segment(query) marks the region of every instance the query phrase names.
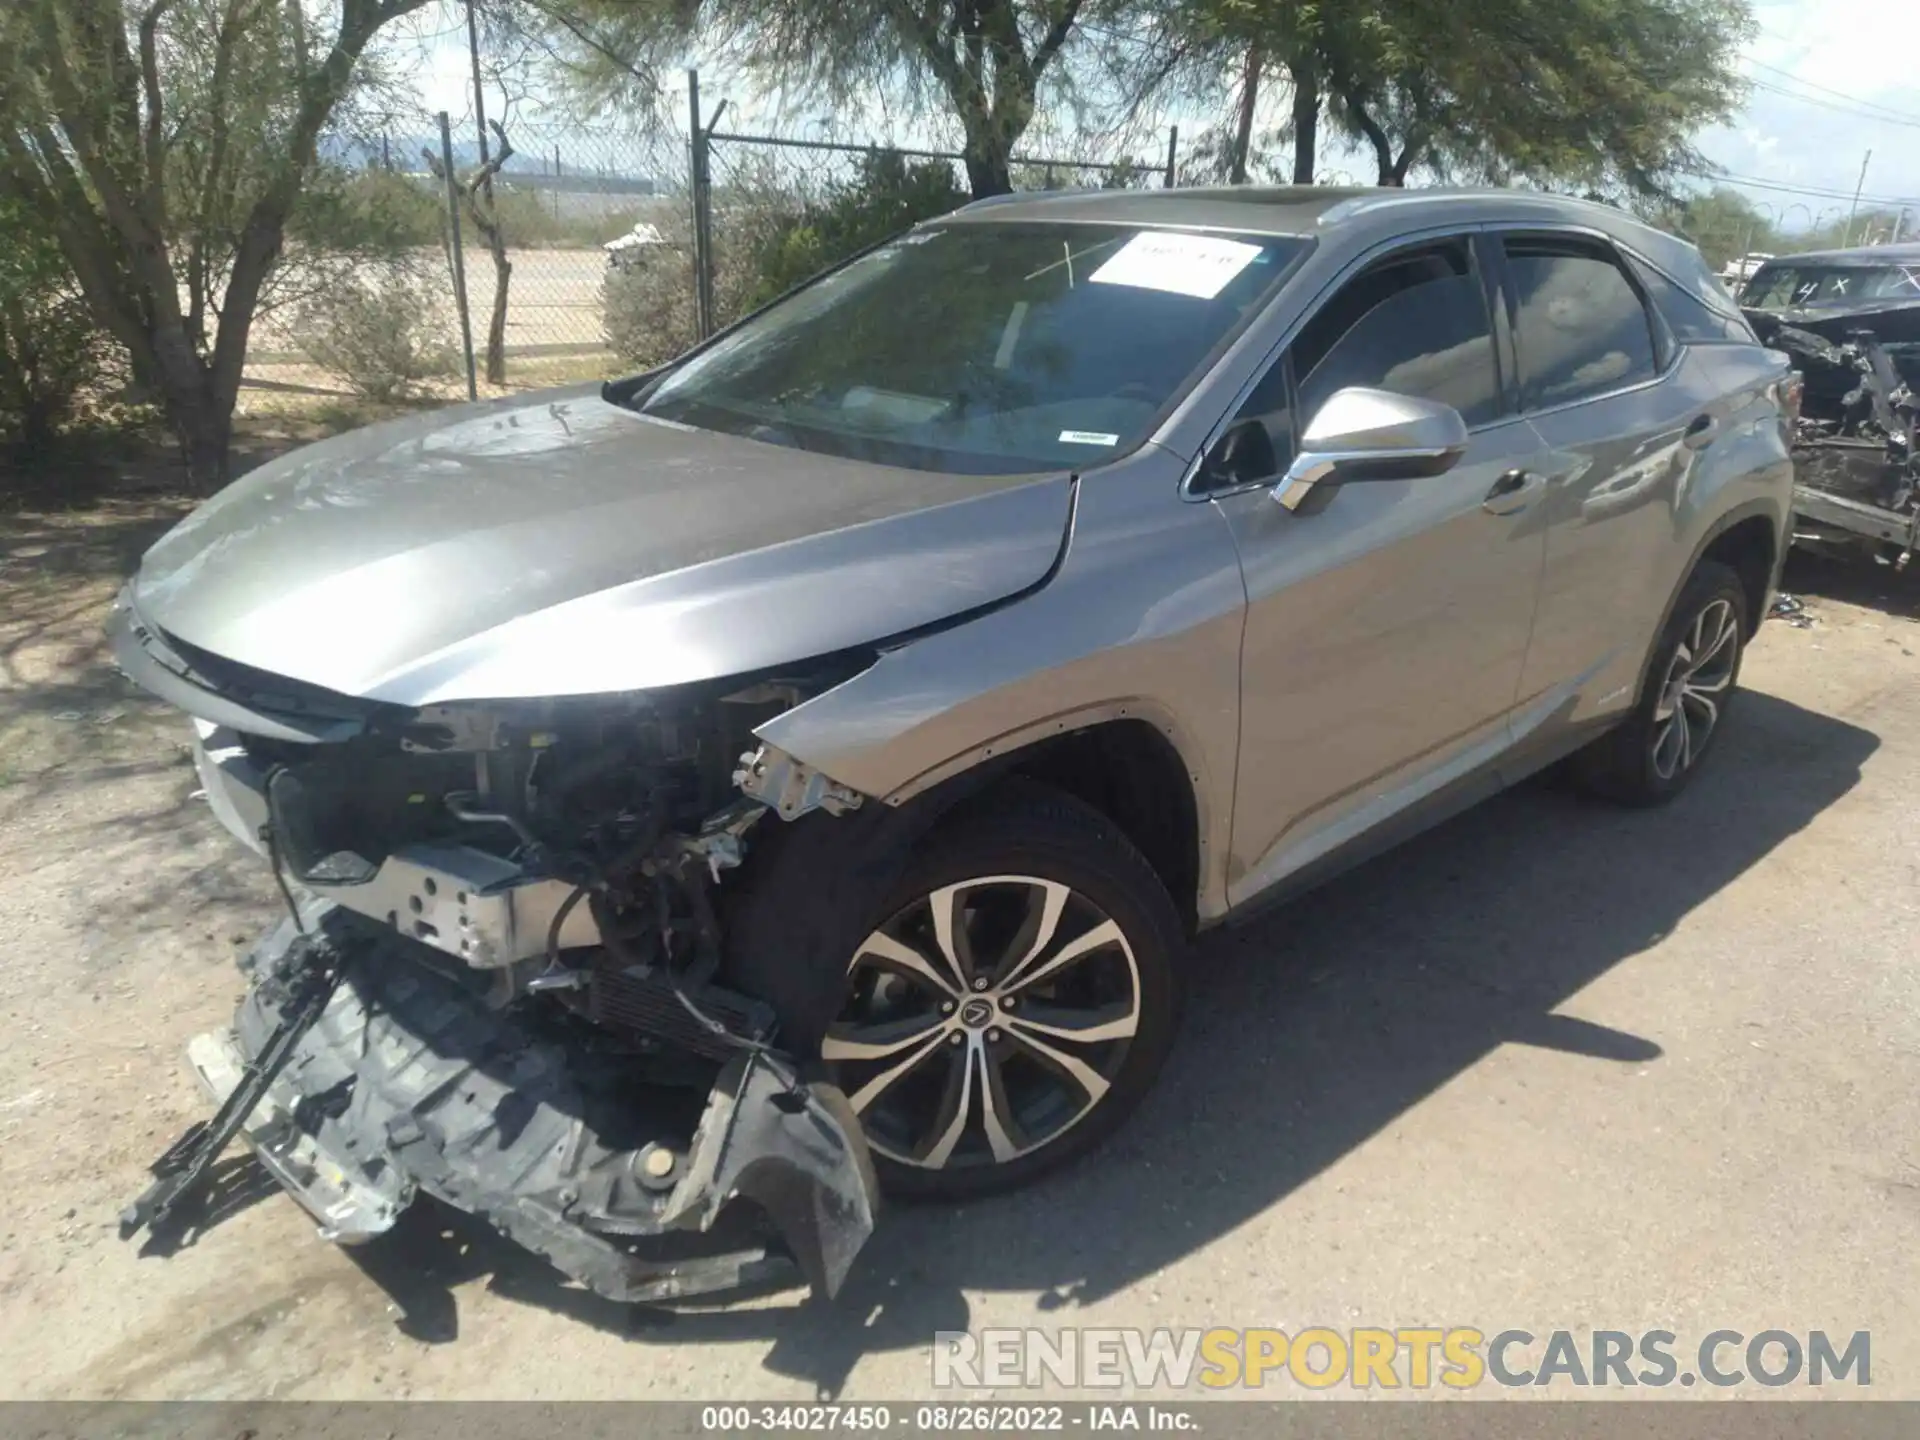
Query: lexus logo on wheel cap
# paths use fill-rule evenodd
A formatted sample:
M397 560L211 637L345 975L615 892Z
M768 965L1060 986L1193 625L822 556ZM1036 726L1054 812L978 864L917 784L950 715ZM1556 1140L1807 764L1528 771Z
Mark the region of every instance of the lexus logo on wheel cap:
M960 1018L963 1024L971 1028L985 1027L994 1016L994 1009L990 1001L975 998L965 1002L960 1011Z

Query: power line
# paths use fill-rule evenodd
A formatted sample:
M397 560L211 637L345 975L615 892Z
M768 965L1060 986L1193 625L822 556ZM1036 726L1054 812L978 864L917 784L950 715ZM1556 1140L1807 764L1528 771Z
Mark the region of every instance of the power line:
M1861 108L1858 105L1825 99L1815 95L1804 94L1755 78L1751 83L1760 90L1821 108L1883 123L1920 128L1920 118L1907 118L1889 114L1881 114Z
M1785 78L1795 85L1830 96L1864 110L1874 111L1891 120L1920 125L1920 115L1895 109L1872 101L1865 101L1838 90L1805 80L1789 70L1747 57L1748 63L1757 68ZM1765 88L1775 88L1763 82L1755 81Z
M1719 171L1703 178L1754 188L1848 202L1853 199L1853 191L1825 187L1801 186L1723 171ZM1886 196L1862 194L1859 198L1862 204L1892 207L1920 204L1920 196Z

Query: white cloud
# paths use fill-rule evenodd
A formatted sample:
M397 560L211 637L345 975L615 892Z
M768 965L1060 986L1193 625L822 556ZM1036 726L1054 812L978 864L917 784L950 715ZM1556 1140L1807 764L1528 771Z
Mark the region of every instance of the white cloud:
M1916 206L1914 224L1920 225L1920 125L1860 113L1860 107L1881 106L1920 121L1920 87L1913 62L1914 0L1765 0L1754 12L1762 30L1747 50L1749 78L1755 82L1746 110L1732 125L1709 130L1699 141L1705 154L1728 171L1776 182L1851 194L1860 177L1861 158L1871 149L1864 187L1866 196L1902 198ZM1847 200L1753 189L1752 193L1780 208L1804 206L1808 215L1845 209ZM1795 222L1806 218L1796 207Z

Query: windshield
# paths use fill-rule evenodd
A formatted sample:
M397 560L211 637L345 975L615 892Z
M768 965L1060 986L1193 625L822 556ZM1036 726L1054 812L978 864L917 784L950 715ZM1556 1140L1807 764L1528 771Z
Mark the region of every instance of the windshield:
M1091 466L1133 448L1206 362L1257 309L1307 241L1286 237L1243 237L1116 226L992 223L917 229L809 286L667 374L639 404L647 415L770 442L912 468L967 473L1012 473Z
M1824 305L1836 305L1904 298L1920 302L1920 265L1854 266L1771 264L1758 271L1740 299L1747 308L1773 310Z

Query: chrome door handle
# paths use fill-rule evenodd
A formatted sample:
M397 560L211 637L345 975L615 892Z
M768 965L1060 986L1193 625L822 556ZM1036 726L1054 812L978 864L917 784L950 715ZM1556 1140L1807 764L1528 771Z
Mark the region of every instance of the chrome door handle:
M1545 485L1545 477L1533 472L1517 468L1504 472L1486 495L1482 508L1489 514L1504 515L1515 513L1530 504L1535 493Z

